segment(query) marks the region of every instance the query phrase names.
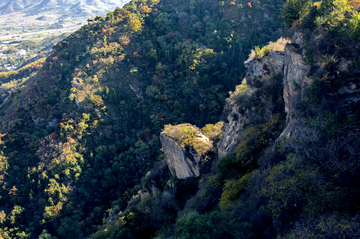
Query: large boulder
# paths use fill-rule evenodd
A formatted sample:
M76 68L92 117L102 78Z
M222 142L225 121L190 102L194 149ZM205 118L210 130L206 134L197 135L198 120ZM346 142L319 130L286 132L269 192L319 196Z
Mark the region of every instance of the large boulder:
M213 160L215 156L215 152L211 141L196 127L189 124L181 124L183 125L171 126L173 129L166 130L160 134L160 138L162 146L162 149L165 155L165 159L170 169L171 173L179 179L183 179L191 177L199 177L202 173L206 173L210 168Z

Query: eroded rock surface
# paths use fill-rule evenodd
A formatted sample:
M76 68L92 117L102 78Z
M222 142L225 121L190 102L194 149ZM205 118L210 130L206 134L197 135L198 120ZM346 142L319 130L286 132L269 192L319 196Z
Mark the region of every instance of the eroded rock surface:
M234 103L231 107L231 112L227 119L229 123L225 123L223 128L224 132L223 136L218 145L218 157L220 158L225 156L232 152L239 143L239 137L246 125L253 123L255 121L260 121L274 114L272 108L272 103L267 100L263 97L259 98L264 110L260 113L256 107L247 108ZM246 82L248 87L244 94L246 98L257 97L256 92L264 86L270 79L272 75L283 75L284 63L284 52L270 52L268 55L258 60L247 61L245 65L248 69L246 76Z
M215 155L214 150L208 138L203 135L198 136L209 144L209 149L206 153L202 155L198 155L195 150L191 147L186 145L183 147L174 139L168 136L163 132L160 135L161 142L163 151L165 155L165 159L170 169L175 176L179 179L183 179L191 177L199 177L201 173L204 173L210 169L211 162Z
M271 73L276 74L282 74L284 67L284 52L277 51L271 52L266 56L258 60L251 60L244 65L248 68L246 76L246 81L248 86L254 88L259 88L263 85L265 81L269 80Z
M311 85L314 79L307 77L310 70L310 65L304 64L303 55L295 52L300 49L301 50L299 45L294 45L288 44L285 49L285 56L284 79L284 87L283 96L285 103L285 110L287 114L287 123L289 123L294 117L296 109L296 105L301 101L308 101L306 95L306 91L309 85Z
M247 69L246 80L248 87L244 94L248 99L252 97L258 97L256 93L270 78L271 74L281 75L283 82L283 99L285 104L286 120L286 126L277 140L279 142L286 138L290 137L296 131L298 126L304 124L304 117L301 116L302 112L301 105L309 105L309 88L316 79L328 83L334 80L342 77L340 73L349 72L354 63L340 56L334 56L324 55L315 57L316 62L311 66L304 62L305 46L303 32L296 32L292 38L291 44L287 44L283 52L272 52L258 60L250 60L245 63ZM267 117L272 115L271 105L260 97L264 113L260 114L253 109L248 109L244 110L238 103L231 106L231 112L228 117L228 123L223 124L224 133L222 138L218 145L218 156L223 157L232 152L239 142L239 137L245 126L260 117ZM354 109L358 108L360 100L360 84L355 79L348 79L348 83L337 89L332 89L332 92L324 95L341 117L345 117L349 118L354 116ZM333 68L325 67L327 63L332 64Z

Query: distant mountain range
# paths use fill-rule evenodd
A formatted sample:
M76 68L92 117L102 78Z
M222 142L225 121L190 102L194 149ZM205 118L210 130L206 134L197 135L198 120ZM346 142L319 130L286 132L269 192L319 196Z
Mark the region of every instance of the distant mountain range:
M109 0L105 1L97 0L0 0L0 14L9 14L17 12L22 12L28 15L36 15L42 12L48 12L55 13L57 12L61 15L67 15L73 13L84 15L94 15L103 13L113 9L118 6L124 5L128 1L121 1Z

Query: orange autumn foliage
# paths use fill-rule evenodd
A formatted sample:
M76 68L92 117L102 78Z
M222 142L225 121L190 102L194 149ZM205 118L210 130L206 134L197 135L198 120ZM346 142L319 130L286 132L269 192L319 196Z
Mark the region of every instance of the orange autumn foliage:
M146 4L145 6L142 6L140 10L142 12L140 13L146 14L151 13L152 9L153 8L149 8Z

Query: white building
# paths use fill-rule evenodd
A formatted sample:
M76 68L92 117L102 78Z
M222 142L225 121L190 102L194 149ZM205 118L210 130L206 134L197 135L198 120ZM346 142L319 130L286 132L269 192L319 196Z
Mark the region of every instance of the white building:
M16 53L16 57L19 57L26 56L26 50L22 49L21 49Z

